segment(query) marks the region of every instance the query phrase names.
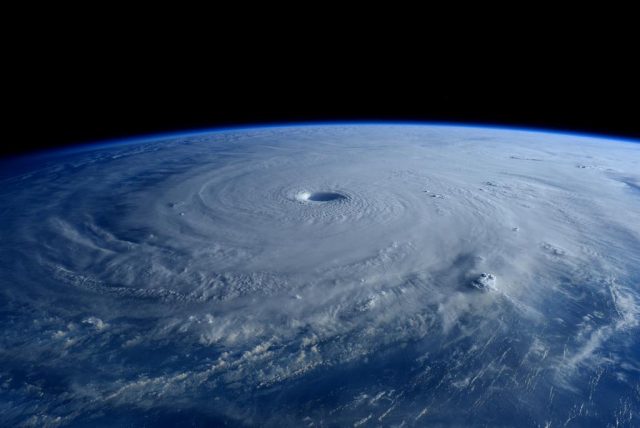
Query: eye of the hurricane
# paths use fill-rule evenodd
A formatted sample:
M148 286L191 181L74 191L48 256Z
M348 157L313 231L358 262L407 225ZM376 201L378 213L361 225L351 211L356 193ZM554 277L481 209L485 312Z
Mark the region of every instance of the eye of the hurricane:
M303 192L297 195L297 199L301 201L322 202L326 202L337 201L347 199L347 196L340 193L334 192L325 191L321 192Z

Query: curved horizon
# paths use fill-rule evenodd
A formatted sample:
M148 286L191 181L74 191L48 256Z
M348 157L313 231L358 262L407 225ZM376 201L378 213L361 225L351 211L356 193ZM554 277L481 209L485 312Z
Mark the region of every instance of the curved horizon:
M185 136L192 136L216 133L248 130L278 128L337 126L420 126L488 129L572 136L584 138L601 139L623 142L640 143L640 138L627 137L617 134L610 134L533 126L478 122L389 120L337 120L333 121L290 121L206 127L200 127L162 132L144 132L129 136L100 138L81 142L64 143L60 145L10 154L0 157L3 160L45 155L64 154L122 144L134 144L166 138L175 138Z

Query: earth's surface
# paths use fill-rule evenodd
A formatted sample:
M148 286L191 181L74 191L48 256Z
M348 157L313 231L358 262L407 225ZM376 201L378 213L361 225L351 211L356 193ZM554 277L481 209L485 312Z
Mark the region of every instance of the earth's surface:
M39 155L18 164L3 162L0 189L0 425L5 426L379 426L494 426L571 427L640 426L640 143L576 136L487 128L403 125L326 125L229 130L99 146Z

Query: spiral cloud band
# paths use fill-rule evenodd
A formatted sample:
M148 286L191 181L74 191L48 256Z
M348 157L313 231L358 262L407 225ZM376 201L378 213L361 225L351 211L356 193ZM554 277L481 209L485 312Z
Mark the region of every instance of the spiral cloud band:
M217 425L258 426L637 426L640 406L640 144L570 135L487 128L405 125L320 125L229 130L102 146L41 156L31 169L2 178L0 217L0 423L7 426Z

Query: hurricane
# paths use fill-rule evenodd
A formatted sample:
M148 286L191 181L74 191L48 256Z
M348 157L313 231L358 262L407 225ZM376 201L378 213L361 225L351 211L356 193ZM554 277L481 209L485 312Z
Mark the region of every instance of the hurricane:
M526 426L537 427L638 426L640 410L640 143L610 138L515 129L426 124L315 124L228 129L160 136L37 154L20 163L3 160L0 184L0 423L4 426L293 426L297 427Z

